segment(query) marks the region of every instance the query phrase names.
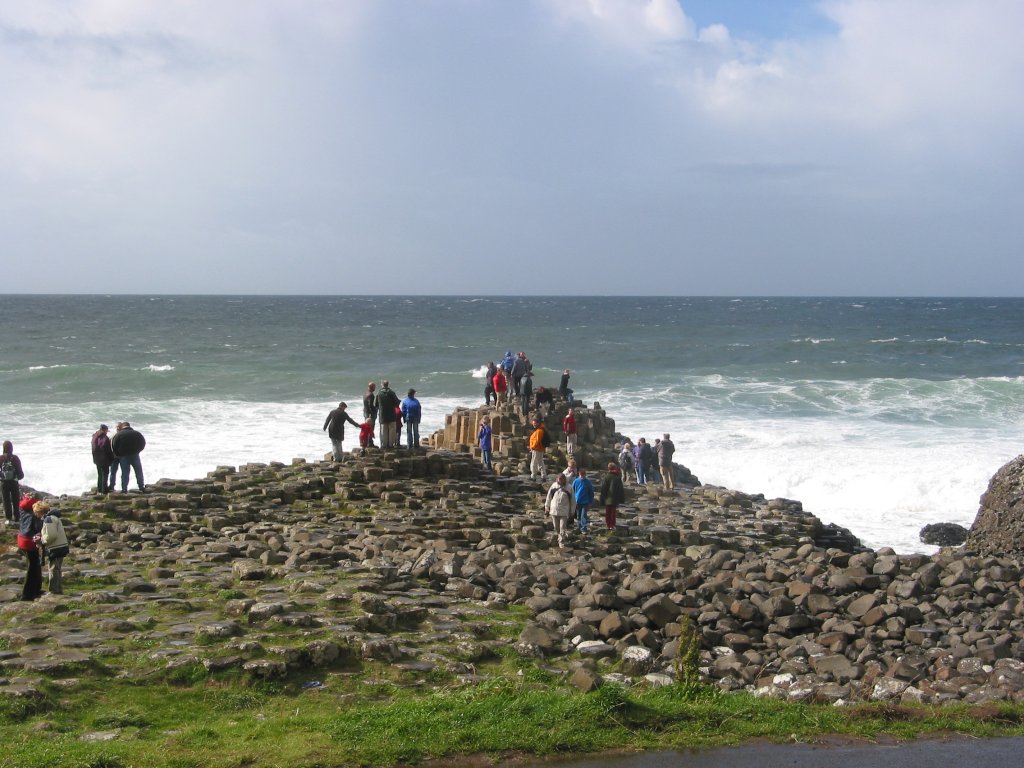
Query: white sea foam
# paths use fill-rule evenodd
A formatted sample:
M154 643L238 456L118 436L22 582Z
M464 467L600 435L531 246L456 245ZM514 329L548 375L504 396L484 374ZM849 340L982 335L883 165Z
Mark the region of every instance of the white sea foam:
M165 365L159 365L151 364L144 369L153 372L164 372L171 371L175 370L175 366L167 364Z

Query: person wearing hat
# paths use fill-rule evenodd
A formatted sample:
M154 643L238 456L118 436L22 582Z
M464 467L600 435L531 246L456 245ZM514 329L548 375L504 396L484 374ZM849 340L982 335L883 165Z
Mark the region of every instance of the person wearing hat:
M112 486L111 467L114 462L114 456L108 434L109 428L106 424L101 424L96 432L91 437L91 447L93 462L97 469L97 492L101 494L108 493Z
M359 424L347 413L347 403L340 402L337 408L332 410L328 415L323 426L323 430L327 431L331 441L333 457L336 462L343 459L343 449L344 431L346 421L359 428Z
M401 404L401 412L406 425L407 441L408 449L413 450L420 446L419 426L421 419L421 405L419 400L415 397L416 389L409 389L406 398L404 398Z

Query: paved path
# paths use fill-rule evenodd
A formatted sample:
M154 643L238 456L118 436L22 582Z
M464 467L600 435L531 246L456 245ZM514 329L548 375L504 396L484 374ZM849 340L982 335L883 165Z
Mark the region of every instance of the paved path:
M549 768L675 768L867 768L877 766L888 768L934 768L945 765L973 766L977 768L1020 768L1024 763L1024 738L976 739L957 738L953 739L925 739L906 742L877 744L861 743L826 745L776 745L763 743L702 751L672 752L656 752L543 764Z

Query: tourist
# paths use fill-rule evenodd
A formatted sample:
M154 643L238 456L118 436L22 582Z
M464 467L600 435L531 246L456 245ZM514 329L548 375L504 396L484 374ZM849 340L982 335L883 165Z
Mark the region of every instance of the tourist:
M13 453L13 443L8 440L2 443L3 452L0 456L0 492L5 515L5 519L8 524L13 524L19 521L18 513L20 497L20 481L25 478L20 458Z
M495 372L492 383L495 394L495 403L502 406L506 401L508 386L508 381L506 373L503 369L499 368Z
M546 418L553 406L553 396L550 390L543 386L537 388L535 396L535 404L538 410L540 418Z
M579 476L579 472L576 461L573 459L569 459L566 467L563 471L562 474L566 476L568 482L571 483Z
M497 367L493 361L488 361L484 376L485 380L485 387L484 391L485 397L485 405L490 405L493 397L494 404L498 405L497 398L494 388L494 377L497 372Z
M623 481L623 476L615 462L608 462L607 473L602 481L599 493L599 504L604 506L606 527L610 531L615 531L617 520L617 509L625 500L625 493Z
M573 390L568 385L571 373L570 369L566 368L563 372L560 381L558 391L561 397L567 400L567 401L571 406L574 402Z
M566 454L570 457L574 455L577 445L577 426L573 408L569 408L566 415L563 419L562 426L566 441Z
M110 428L105 424L101 424L96 432L91 437L91 449L93 461L97 469L97 492L103 494L109 492L111 485L111 467L115 461L108 432Z
M522 415L525 420L529 416L530 404L533 397L533 393L532 372L527 371L522 381L521 388L521 404Z
M368 447L374 447L373 437L374 425L372 421L365 421L360 425L359 440L361 455L366 455Z
M635 475L638 485L646 485L646 468L649 462L649 456L650 448L646 443L645 438L640 437L633 449ZM644 452L646 448L647 453Z
M323 426L323 430L327 431L331 442L334 461L339 462L343 460L343 445L345 426L347 422L358 428L359 424L347 413L347 403L341 402L328 415Z
M544 510L552 519L554 531L559 548L565 549L567 534L567 525L573 509L573 495L566 486L566 479L564 475L559 474L548 490L544 505Z
M618 463L621 473L622 483L628 484L629 478L633 473L634 462L633 447L628 438L622 444L618 457Z
M509 381L510 381L511 372L514 364L515 358L511 350L507 350L502 359L500 367L505 373Z
M134 470L139 492L145 492L145 486L140 454L145 445L145 439L142 434L133 429L128 421L118 423L115 434L111 441L111 447L114 454L119 460L121 476L121 493L127 493L130 476L130 470Z
M514 360L510 374L513 394L517 397L521 396L521 386L522 380L528 370L527 360L524 352L518 352Z
M42 521L40 540L48 567L48 582L47 589L52 594L62 594L62 566L64 557L69 553L69 543L59 513L45 501L41 501L34 506L33 511L34 516Z
M661 482L661 478L658 469L658 447L661 441L660 439L655 439L654 445L649 447L649 459L645 469L648 482Z
M543 422L538 419L534 419L533 423L534 429L529 438L528 446L531 452L530 471L530 478L543 480L546 474L544 460L546 448L550 445L550 439L544 426Z
M419 427L422 409L419 400L415 398L416 389L409 389L406 397L401 404L401 413L406 425L407 440L407 444L410 450L417 448L420 444Z
M400 413L400 402L397 396L390 388L388 380L382 380L380 389L377 393L375 400L377 418L379 419L379 429L381 449L389 449L397 446L397 413Z
M579 475L573 483L573 489L575 498L577 525L580 532L585 534L589 532L589 523L588 510L594 499L594 486L588 477L585 469L579 468Z
M492 470L492 429L490 425L490 417L484 416L481 420L480 428L477 435L481 452L483 465L487 470Z
M364 394L363 399L363 411L364 421L370 422L371 428L375 425L377 418L376 384L372 381L367 384L367 390Z
M19 523L19 528L16 541L17 548L26 554L27 564L27 570L20 600L29 601L36 600L42 593L42 576L39 544L42 525L42 520L34 515L34 508L44 502L40 502L21 508Z
M674 489L674 475L672 467L672 460L675 448L669 434L665 433L662 438L657 447L657 458L663 482L664 489Z

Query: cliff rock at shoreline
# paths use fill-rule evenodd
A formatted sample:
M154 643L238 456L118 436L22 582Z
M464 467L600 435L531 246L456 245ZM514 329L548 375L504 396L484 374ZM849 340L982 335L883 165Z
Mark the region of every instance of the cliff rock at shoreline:
M981 498L979 510L964 545L964 549L984 555L1009 555L1019 557L1024 556L1024 455L1020 455L1000 468L991 479L988 488Z

